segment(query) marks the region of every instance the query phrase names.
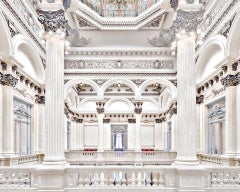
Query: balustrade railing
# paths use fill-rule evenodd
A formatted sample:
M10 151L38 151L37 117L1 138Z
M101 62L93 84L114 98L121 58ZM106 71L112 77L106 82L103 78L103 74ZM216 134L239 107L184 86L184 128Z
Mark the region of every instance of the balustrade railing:
M23 155L11 157L6 157L0 158L0 166L28 166L41 164L43 160L44 155L42 154L31 154L29 155Z
M73 165L90 164L97 164L98 160L98 156L105 160L101 162L106 165L117 164L127 164L134 165L137 157L138 159L138 163L150 165L161 164L169 165L175 160L176 156L176 152L154 151L147 151L137 152L129 150L130 151L106 151L102 152L94 151L72 150L65 152L65 156L69 163Z
M237 166L239 165L240 159L231 157L224 157L220 155L201 154L198 154L197 156L201 164L209 165L224 166Z
M32 176L33 168L29 168L9 167L0 167L0 191L4 191L4 188L17 188L15 189L24 188L31 188L32 186L33 174ZM7 191L6 189L5 191ZM24 191L23 189L22 191Z

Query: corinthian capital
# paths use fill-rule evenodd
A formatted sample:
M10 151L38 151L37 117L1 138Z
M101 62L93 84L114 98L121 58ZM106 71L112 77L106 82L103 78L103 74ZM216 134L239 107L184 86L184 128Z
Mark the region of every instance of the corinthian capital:
M178 10L177 12L177 16L175 21L174 22L173 26L177 33L178 32L182 32L180 31L185 30L187 32L193 32L197 31L198 26L203 20L203 11L190 11Z
M12 75L10 74L2 74L0 71L0 84L7 86L10 86L15 87L18 81L19 80Z
M64 10L50 11L46 11L39 9L37 11L38 15L38 19L40 23L44 26L45 31L48 32L52 31L53 32L57 32L57 30L63 30L65 31L67 27L67 20L65 19Z

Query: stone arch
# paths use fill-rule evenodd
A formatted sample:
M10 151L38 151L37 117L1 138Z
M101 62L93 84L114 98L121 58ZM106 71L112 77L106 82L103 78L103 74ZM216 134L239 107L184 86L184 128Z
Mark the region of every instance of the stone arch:
M11 55L12 53L12 42L11 35L9 30L8 25L4 16L0 11L0 35L1 39L0 46L0 53L4 55Z
M125 84L130 87L133 91L135 95L136 96L138 92L138 88L132 81L125 79L116 79L118 78L109 80L103 84L102 88L101 89L101 98L103 98L105 90L110 86L112 85L120 82Z
M225 58L226 46L226 41L227 41L225 37L221 35L218 35L214 37L205 42L200 51L201 53L197 62L196 69L196 79L197 83L199 83L208 77L211 73L215 71L216 69L215 67Z
M172 99L176 99L177 97L177 91L176 87L168 80L164 79L157 78L159 79L153 79L144 81L141 85L139 89L138 95L136 96L141 97L141 95L143 91L148 85L157 83L163 85L164 85L170 89L171 93Z
M112 98L106 102L105 107L105 111L107 112L111 112L109 109L110 106L114 103L118 102L118 101L122 103L126 104L125 107L126 108L127 108L129 109L125 111L123 110L123 108L120 109L124 111L124 112L133 112L134 110L134 106L132 102L128 99L123 97L119 97L117 98ZM114 110L113 112L117 112L117 109L116 111Z
M32 42L32 41L21 34L17 34L19 35L14 36L13 41L13 54L16 59L24 66L23 70L24 70L30 75L34 78L38 77L36 79L42 82L44 81L44 68L42 64L42 61L37 49Z
M64 85L64 99L66 99L68 93L72 87L73 86L77 84L84 83L82 84L87 84L93 87L97 93L97 96L100 97L100 89L98 85L94 81L87 79L79 78L75 78L77 79L73 79L68 82Z
M239 57L240 53L240 43L239 45L240 39L240 10L236 15L235 19L233 20L231 29L230 29L228 38L227 43L226 56Z

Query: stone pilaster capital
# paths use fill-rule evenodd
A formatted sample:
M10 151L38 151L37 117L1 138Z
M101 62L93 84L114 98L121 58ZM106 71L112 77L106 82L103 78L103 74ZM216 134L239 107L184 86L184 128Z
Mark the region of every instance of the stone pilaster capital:
M226 88L226 87L235 86L236 84L236 75L233 75L229 74L227 75L223 78L221 80L222 85Z
M182 32L184 30L186 32L196 32L199 24L203 21L203 17L204 15L202 10L200 11L185 11L180 9L178 10L177 11L177 16L175 21L174 22L173 27L177 33L180 32Z
M45 104L45 96L43 95L35 95L35 102L39 104Z
M103 123L107 123L106 124L110 123L110 119L103 119Z
M136 123L136 119L128 119L128 123Z
M134 112L137 114L141 114L142 112L142 107L143 101L137 100L136 100L133 102L135 107Z
M235 76L235 83L236 85L240 85L240 72L238 72Z
M96 110L98 114L103 114L104 113L104 109L105 101L97 101L96 104L97 107Z
M65 18L64 10L62 9L55 11L48 10L48 11L43 10L39 9L37 10L38 18L39 22L43 25L45 32L63 32L65 33L67 29L67 21Z
M16 79L12 74L2 74L0 71L0 84L7 86L15 87L18 81L17 77Z
M6 72L7 68L7 63L3 61L1 61L1 66L3 71L4 69Z
M162 119L155 119L156 124L158 124L162 123Z
M203 103L204 99L204 96L203 95L200 95L196 96L196 104L199 104Z
M76 121L76 123L83 123L83 119L81 119L77 118Z

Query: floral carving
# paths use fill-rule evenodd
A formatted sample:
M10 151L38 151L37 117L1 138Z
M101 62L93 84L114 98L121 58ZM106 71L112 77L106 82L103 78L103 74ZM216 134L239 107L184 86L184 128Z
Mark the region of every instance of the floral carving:
M18 81L17 77L16 79L12 74L2 74L0 71L0 84L7 86L10 86L15 87Z

